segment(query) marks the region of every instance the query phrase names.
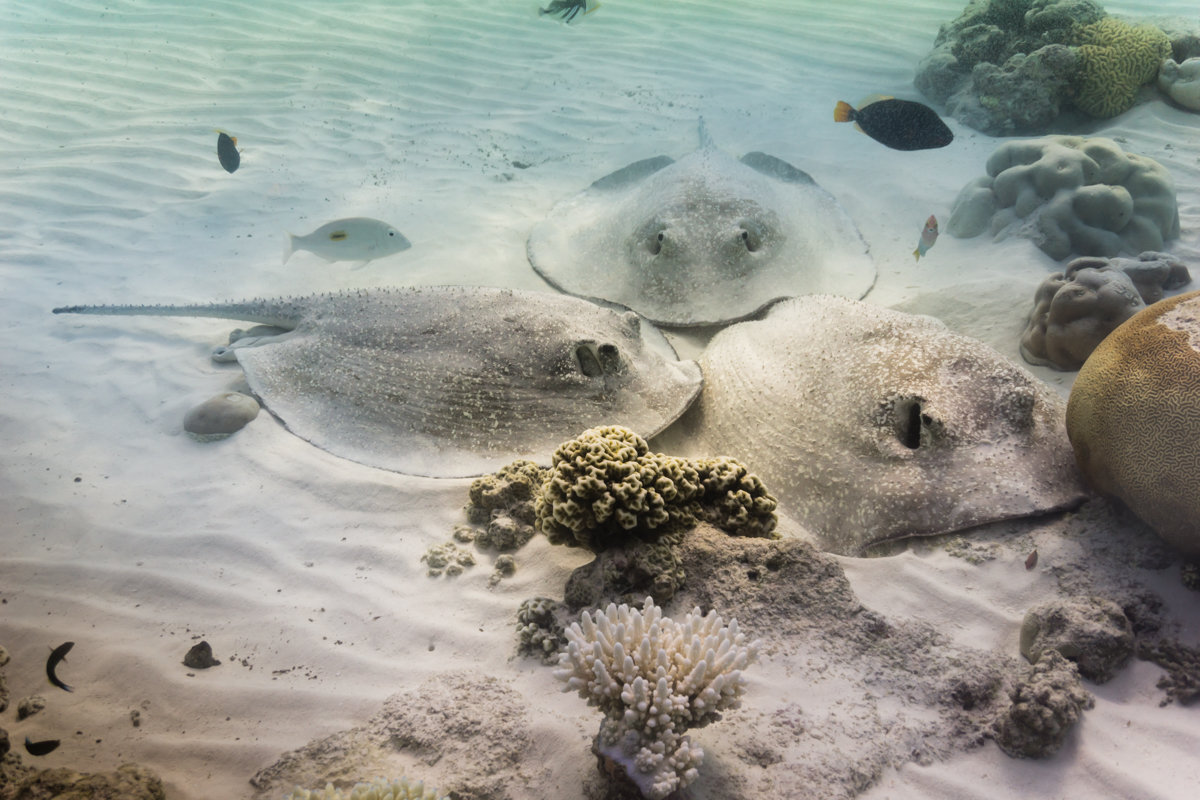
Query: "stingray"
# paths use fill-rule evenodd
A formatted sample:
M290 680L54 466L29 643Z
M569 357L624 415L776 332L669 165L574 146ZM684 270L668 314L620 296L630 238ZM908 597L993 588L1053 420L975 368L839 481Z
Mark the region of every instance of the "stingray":
M233 332L230 346L216 349L214 360L240 362L251 390L290 431L321 448L356 462L403 473L436 477L483 475L521 457L548 464L556 445L595 425L621 424L649 437L673 422L697 396L702 378L695 361L679 361L663 335L635 313L551 293L468 287L431 287L347 292L306 297L197 305L131 306L77 306L55 309L54 313L213 317L258 323L272 328Z
M700 360L706 381L699 400L655 446L684 455L728 455L743 461L779 500L780 508L810 528L825 551L859 556L873 545L893 539L950 532L1000 520L1073 508L1086 497L1066 435L1063 400L1031 374L978 341L951 332L939 321L840 298L818 296L787 300L771 307L761 320L738 323L717 333Z
M843 208L805 172L779 158L757 151L737 159L716 148L700 123L700 149L676 161L665 155L638 161L594 182L583 193L559 203L532 231L526 247L531 266L550 283L566 293L618 302L661 325L682 327L724 323L745 318L777 298L825 292L860 299L872 287L877 273L861 235Z

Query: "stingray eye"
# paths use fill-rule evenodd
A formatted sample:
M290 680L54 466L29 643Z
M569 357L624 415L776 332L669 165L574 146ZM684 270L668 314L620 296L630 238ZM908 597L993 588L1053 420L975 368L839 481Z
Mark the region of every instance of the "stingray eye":
M922 433L931 429L935 424L933 418L924 411L921 398L917 397L909 397L897 401L894 407L895 413L895 431L897 438L903 446L911 450L916 450L921 447L923 438Z
M601 377L604 373L600 359L597 353L593 352L593 345L587 344L581 344L576 347L575 354L580 371L587 377Z
M599 346L597 353L599 364L605 374L614 374L620 371L621 366L621 362L618 348L612 344L603 344Z
M740 237L744 246L748 252L756 252L763 247L764 238L762 229L758 225L743 222L742 228L740 232Z
M649 250L654 255L658 255L661 251L662 245L665 240L665 236L664 232L660 231L650 240Z

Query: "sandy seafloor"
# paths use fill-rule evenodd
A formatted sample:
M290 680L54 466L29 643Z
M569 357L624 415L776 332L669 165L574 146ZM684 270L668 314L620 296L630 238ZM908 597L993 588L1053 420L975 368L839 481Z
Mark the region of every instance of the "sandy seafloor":
M538 724L541 762L525 796L572 798L595 764L586 747L600 719L535 661L514 659L513 614L524 597L556 594L582 554L534 541L519 557L519 573L490 589L488 559L455 581L427 579L418 557L462 521L467 481L411 478L358 465L309 446L266 414L227 441L199 443L180 430L184 411L240 381L240 371L208 359L235 323L205 319L56 318L49 309L71 303L188 302L378 286L460 283L548 290L525 261L525 237L556 201L634 159L691 152L699 115L728 152L768 151L810 172L854 217L880 269L870 302L916 306L1016 357L1016 340L1037 284L1056 265L1027 241L942 240L918 265L910 254L926 215L947 219L952 200L1000 142L956 124L951 148L895 153L831 119L832 104L878 92L916 99L912 71L943 23L961 12L958 0L811 2L807 0L608 0L580 26L537 20L530 2L96 2L47 0L0 7L0 643L14 656L6 671L13 699L44 693L48 709L19 724L10 708L0 719L15 740L62 737L64 745L37 764L103 771L136 760L163 775L171 798L251 797L250 777L285 751L367 720L387 697L451 670L497 676L523 693ZM1194 798L1200 782L1200 717L1195 707L1159 706L1158 667L1137 660L1108 685L1090 687L1098 701L1056 757L1040 762L1010 760L992 743L932 764L886 768L864 798ZM840 559L863 603L893 618L924 618L961 645L1014 650L1023 610L1055 593L1055 557L1087 565L1089 539L1063 536L1070 519L1050 518L980 532L1000 556L977 566L928 544L883 559ZM1071 131L1109 136L1169 167L1177 185L1183 237L1169 248L1200 266L1200 119L1154 98L1116 120ZM413 241L413 249L354 271L301 252L281 267L282 237L346 215L388 219ZM820 690L789 679L787 665L772 656L751 671L745 707L767 711L781 701L821 706ZM1200 643L1199 601L1179 587L1178 564L1142 576L1165 599L1181 642ZM77 690L69 695L47 685L42 669L49 646L75 641L63 673ZM721 722L702 731L712 770L737 771ZM1192 2L1109 2L1111 14L1195 13ZM242 167L226 175L215 158L216 127L240 137ZM202 673L181 666L182 655L202 637L225 663ZM1094 527L1098 537L1148 536L1136 520L1116 517ZM1021 564L1030 545L1040 548L1043 566L1027 573ZM1066 393L1071 375L1036 372ZM445 784L436 763L409 770ZM701 775L691 796L714 798Z

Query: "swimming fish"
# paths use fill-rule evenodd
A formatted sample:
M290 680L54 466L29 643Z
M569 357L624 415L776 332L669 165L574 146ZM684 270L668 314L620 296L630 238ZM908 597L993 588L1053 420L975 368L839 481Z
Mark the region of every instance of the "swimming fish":
M931 247L935 244L939 233L937 221L935 215L930 215L926 221L919 240L917 247L913 252L914 257L918 262L920 257L926 254Z
M46 673L50 683L68 692L74 691L71 687L59 679L55 673L55 669L60 661L64 661L66 655L74 645L74 642L67 641L53 650L48 659L46 666Z
M60 744L60 740L46 740L34 742L27 736L25 739L25 749L30 755L37 756L45 755L55 750Z
M548 15L553 16L566 23L570 23L580 14L589 14L598 8L600 4L597 0L552 0L548 7L538 9L539 16Z
M221 165L227 172L232 173L236 171L240 164L240 154L236 146L237 142L236 137L232 137L223 131L218 131L217 152L219 161Z
M283 253L284 264L296 250L307 250L328 261L352 260L364 263L411 248L410 241L388 223L369 218L346 218L327 223L308 235L298 236L288 233Z
M859 130L881 143L893 149L908 151L943 147L951 143L954 135L933 109L918 102L876 96L864 100L857 109L842 101L837 102L834 113L834 122L854 122Z

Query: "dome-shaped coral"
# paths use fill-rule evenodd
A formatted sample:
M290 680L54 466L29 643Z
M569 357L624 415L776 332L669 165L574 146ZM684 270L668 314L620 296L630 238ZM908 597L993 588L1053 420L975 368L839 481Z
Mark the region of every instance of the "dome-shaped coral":
M1079 466L1092 488L1119 498L1171 545L1189 556L1200 556L1200 292L1192 292L1155 303L1129 319L1102 342L1085 363L1074 383L1067 408L1066 427Z
M1135 253L1161 249L1165 241L1179 236L1179 219L1172 177L1161 164L1145 156L1125 153L1113 140L1097 137L1049 136L1036 139L1011 141L1000 146L986 162L987 175L970 182L956 198L946 232L955 237L969 238L987 231L997 239L1012 234L1030 237L1050 257L1061 260L1073 254L1113 257L1122 252Z

